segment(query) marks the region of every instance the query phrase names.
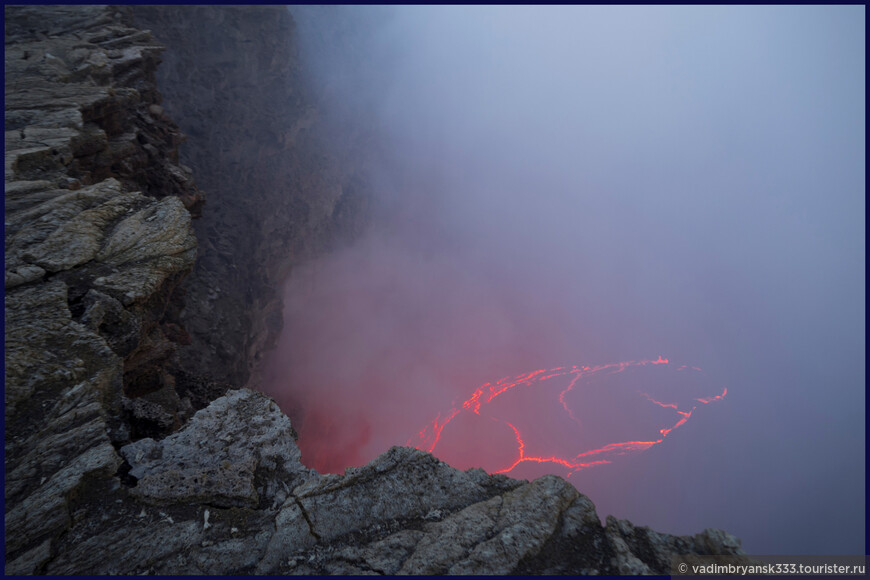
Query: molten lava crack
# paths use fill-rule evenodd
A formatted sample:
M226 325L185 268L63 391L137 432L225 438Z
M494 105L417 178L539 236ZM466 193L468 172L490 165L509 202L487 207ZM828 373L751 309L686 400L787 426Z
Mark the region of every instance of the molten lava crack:
M537 370L514 377L505 377L493 383L486 383L477 388L469 398L443 415L439 415L416 435L408 444L435 454L446 428L459 416L465 413L487 418L508 427L513 431L515 439L515 454L512 462L491 472L496 473L509 473L522 463L534 463L559 465L568 470L569 477L577 471L597 465L611 463L616 457L628 453L644 451L663 442L671 432L686 423L700 404L706 404L723 399L727 393L726 388L717 396L690 399L697 403L688 408L682 408L677 402L662 402L643 392L636 392L655 406L673 411L676 415L674 422L657 430L660 436L646 440L617 441L571 455L543 455L527 454L527 444L519 428L512 422L499 417L497 413L487 414L482 409L504 394L522 387L531 387L559 377L571 377L568 386L559 391L558 402L562 410L579 429L583 426L571 405L568 396L582 380L602 375L620 373L631 367L640 367L648 365L669 365L669 360L660 357L655 360L630 361L596 366L576 366ZM683 365L675 370L700 371L700 368Z

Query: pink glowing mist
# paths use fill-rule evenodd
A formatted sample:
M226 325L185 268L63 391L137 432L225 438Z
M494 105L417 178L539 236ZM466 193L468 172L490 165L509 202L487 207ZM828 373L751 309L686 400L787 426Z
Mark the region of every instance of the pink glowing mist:
M363 465L393 445L410 445L428 451L459 468L482 467L488 471L526 478L553 472L567 477L582 469L602 465L662 443L670 433L687 422L698 407L724 397L724 389L712 385L698 368L672 364L665 358L580 366L563 366L522 372L538 361L566 355L566 330L560 323L557 310L524 312L516 288L498 286L498 278L462 259L420 255L398 249L373 236L363 242L298 270L289 280L285 294L285 330L270 367L266 389L295 421L304 463L321 471L340 473L347 467Z

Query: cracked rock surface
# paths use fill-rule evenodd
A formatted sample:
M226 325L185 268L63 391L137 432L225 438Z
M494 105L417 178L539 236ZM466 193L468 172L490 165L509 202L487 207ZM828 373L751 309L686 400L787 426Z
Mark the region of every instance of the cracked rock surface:
M152 380L174 348L160 328L175 284L194 265L196 241L183 197L197 196L191 177L175 164L180 133L168 119L154 119L149 108L159 100L153 77L161 48L148 33L126 26L118 14L106 7L6 7L5 108L5 533L6 573L36 572L56 555L56 543L76 521L71 505L98 482L119 484L115 476L122 463L115 446L129 440L130 431L122 409L131 393L127 386L142 380L151 391L160 389ZM163 352L152 356L149 364L136 364L135 352L147 343L163 345ZM176 418L182 408L165 410Z
M236 248L256 249L255 265L269 264L291 244L324 245L324 232L338 226L353 194L345 175L293 177L304 194L284 201L305 211L295 235L267 251L244 236L261 225L262 209L243 212L248 231L236 221L242 197L225 206L216 195L212 219L189 169L178 162L182 134L164 110L155 75L163 48L151 33L136 26L129 8L104 6L6 6L5 211L5 573L12 574L566 574L667 573L673 554L742 554L739 540L718 529L680 538L609 517L603 526L591 501L562 479L551 475L528 483L474 469L460 471L417 449L394 447L367 465L326 476L303 466L290 419L266 395L241 387L254 364L247 356L263 349L277 329L265 330L275 296L262 293L245 305L238 285L223 286L228 301L202 299L209 285L231 271ZM292 32L292 20L277 8L167 7L143 12L152 21L181 32L172 37L179 55L191 55L203 36L234 35L225 76L214 77L241 100L260 89L237 81L246 74L270 78L287 67L273 49L286 39L269 38L268 31ZM198 144L193 158L202 161L212 146L225 148L220 164L244 176L251 191L264 185L251 168L251 151L238 151L226 126ZM279 136L254 152L265 168L280 166L288 147L304 158L306 117L296 110ZM190 386L191 377L220 357L220 344L239 352L221 369L236 379ZM187 313L179 283L196 268L197 233L210 244L197 283L189 285L192 307ZM272 123L263 100L254 101L232 127ZM220 127L227 104L198 101L205 125ZM232 323L212 342L202 339L222 321ZM240 345L223 340L247 323ZM281 225L277 211L262 227L268 232ZM225 226L233 233L209 237L208 230ZM185 70L176 59L170 81ZM251 204L271 198L253 193ZM221 315L204 319L212 306ZM184 46L185 30L196 32ZM200 356L191 368L184 358Z

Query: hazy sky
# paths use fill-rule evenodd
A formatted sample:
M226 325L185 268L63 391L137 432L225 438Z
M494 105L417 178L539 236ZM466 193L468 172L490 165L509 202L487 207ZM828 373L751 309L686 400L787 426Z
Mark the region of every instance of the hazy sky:
M612 514L669 533L694 534L709 526L723 528L741 537L749 554L864 553L865 476L865 48L864 7L435 7L290 8L298 22L300 53L323 99L322 116L337 127L336 147L366 146L341 141L341 128L363 127L382 159L372 177L379 204L375 228L356 245L293 272L285 299L286 330L275 358L277 378L267 388L298 423L304 453L332 469L367 462L393 444L401 444L487 381L552 367L669 358L670 374L648 365L617 377L612 393L684 388L690 399L729 391L725 399L699 408L658 446L573 474L570 480L594 500L600 515ZM619 400L597 397L589 386L585 437L629 438L638 421ZM529 422L557 425L552 412L528 403ZM657 430L671 419L652 403L640 410ZM676 383L680 364L703 368L689 384ZM489 434L464 437L486 457Z

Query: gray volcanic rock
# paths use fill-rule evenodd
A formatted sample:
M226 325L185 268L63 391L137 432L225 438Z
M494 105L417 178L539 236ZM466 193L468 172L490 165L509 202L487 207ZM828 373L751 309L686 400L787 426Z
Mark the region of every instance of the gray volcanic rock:
M147 119L148 103L157 98L152 79L159 48L146 33L124 26L107 7L6 7L5 224L5 524L7 572L35 572L52 556L54 543L72 525L71 503L99 481L119 482L114 476L122 462L113 445L130 437L121 412L125 380L137 375L126 359L149 333L159 338L159 315L151 302L170 296L175 280L191 268L197 251L189 214L178 195L196 195L191 183L180 183L172 177L174 139L181 136L171 124ZM159 159L150 159L143 148L154 142L160 146Z
M408 574L472 574L481 573L510 574L522 559L537 554L546 540L553 534L561 514L579 494L575 489L560 478L548 476L486 501L474 504L440 522L428 525L424 536L417 543L413 552L397 572Z
M158 442L150 438L141 439L119 449L131 467L129 474L140 481L131 491L134 496L148 503L207 503L221 507L240 506L256 507L262 502L282 503L300 478L310 473L301 463L301 454L293 439L294 434L289 420L272 401L244 389L230 392L194 415L184 429ZM262 488L256 490L255 473Z
M304 135L312 120L297 110L276 124L275 140L251 150L252 135L233 143L244 127L260 129L273 121L262 99L234 120L221 117L270 79L286 80L286 41L269 36L277 30L291 34L292 22L279 8L141 8L173 35L188 57L204 36L230 34L233 48L199 70L218 75L216 89L231 90L234 101L202 109L204 127L228 123L196 145L194 159L225 146L215 180L234 172L244 175L202 209L202 196L175 152L183 137L164 112L154 81L160 47L149 33L132 26L128 9L100 6L6 7L5 372L5 573L10 574L320 574L667 573L672 554L741 554L739 539L715 529L689 537L673 537L609 517L603 527L590 500L559 477L548 476L529 483L473 469L462 472L421 451L396 446L367 465L324 476L303 466L290 419L265 395L240 387L278 328L267 321L281 308L274 286L292 262L277 258L289 248L327 248L336 229L354 223L342 213L360 203L347 175L333 169L315 178L317 165L302 161L319 155ZM261 190L281 176L286 154L295 162L294 193ZM188 305L176 289L195 264L197 227L204 253L188 289ZM291 235L270 246L264 242L297 209L301 213ZM251 300L243 298L246 279L271 266L277 268L251 283Z

